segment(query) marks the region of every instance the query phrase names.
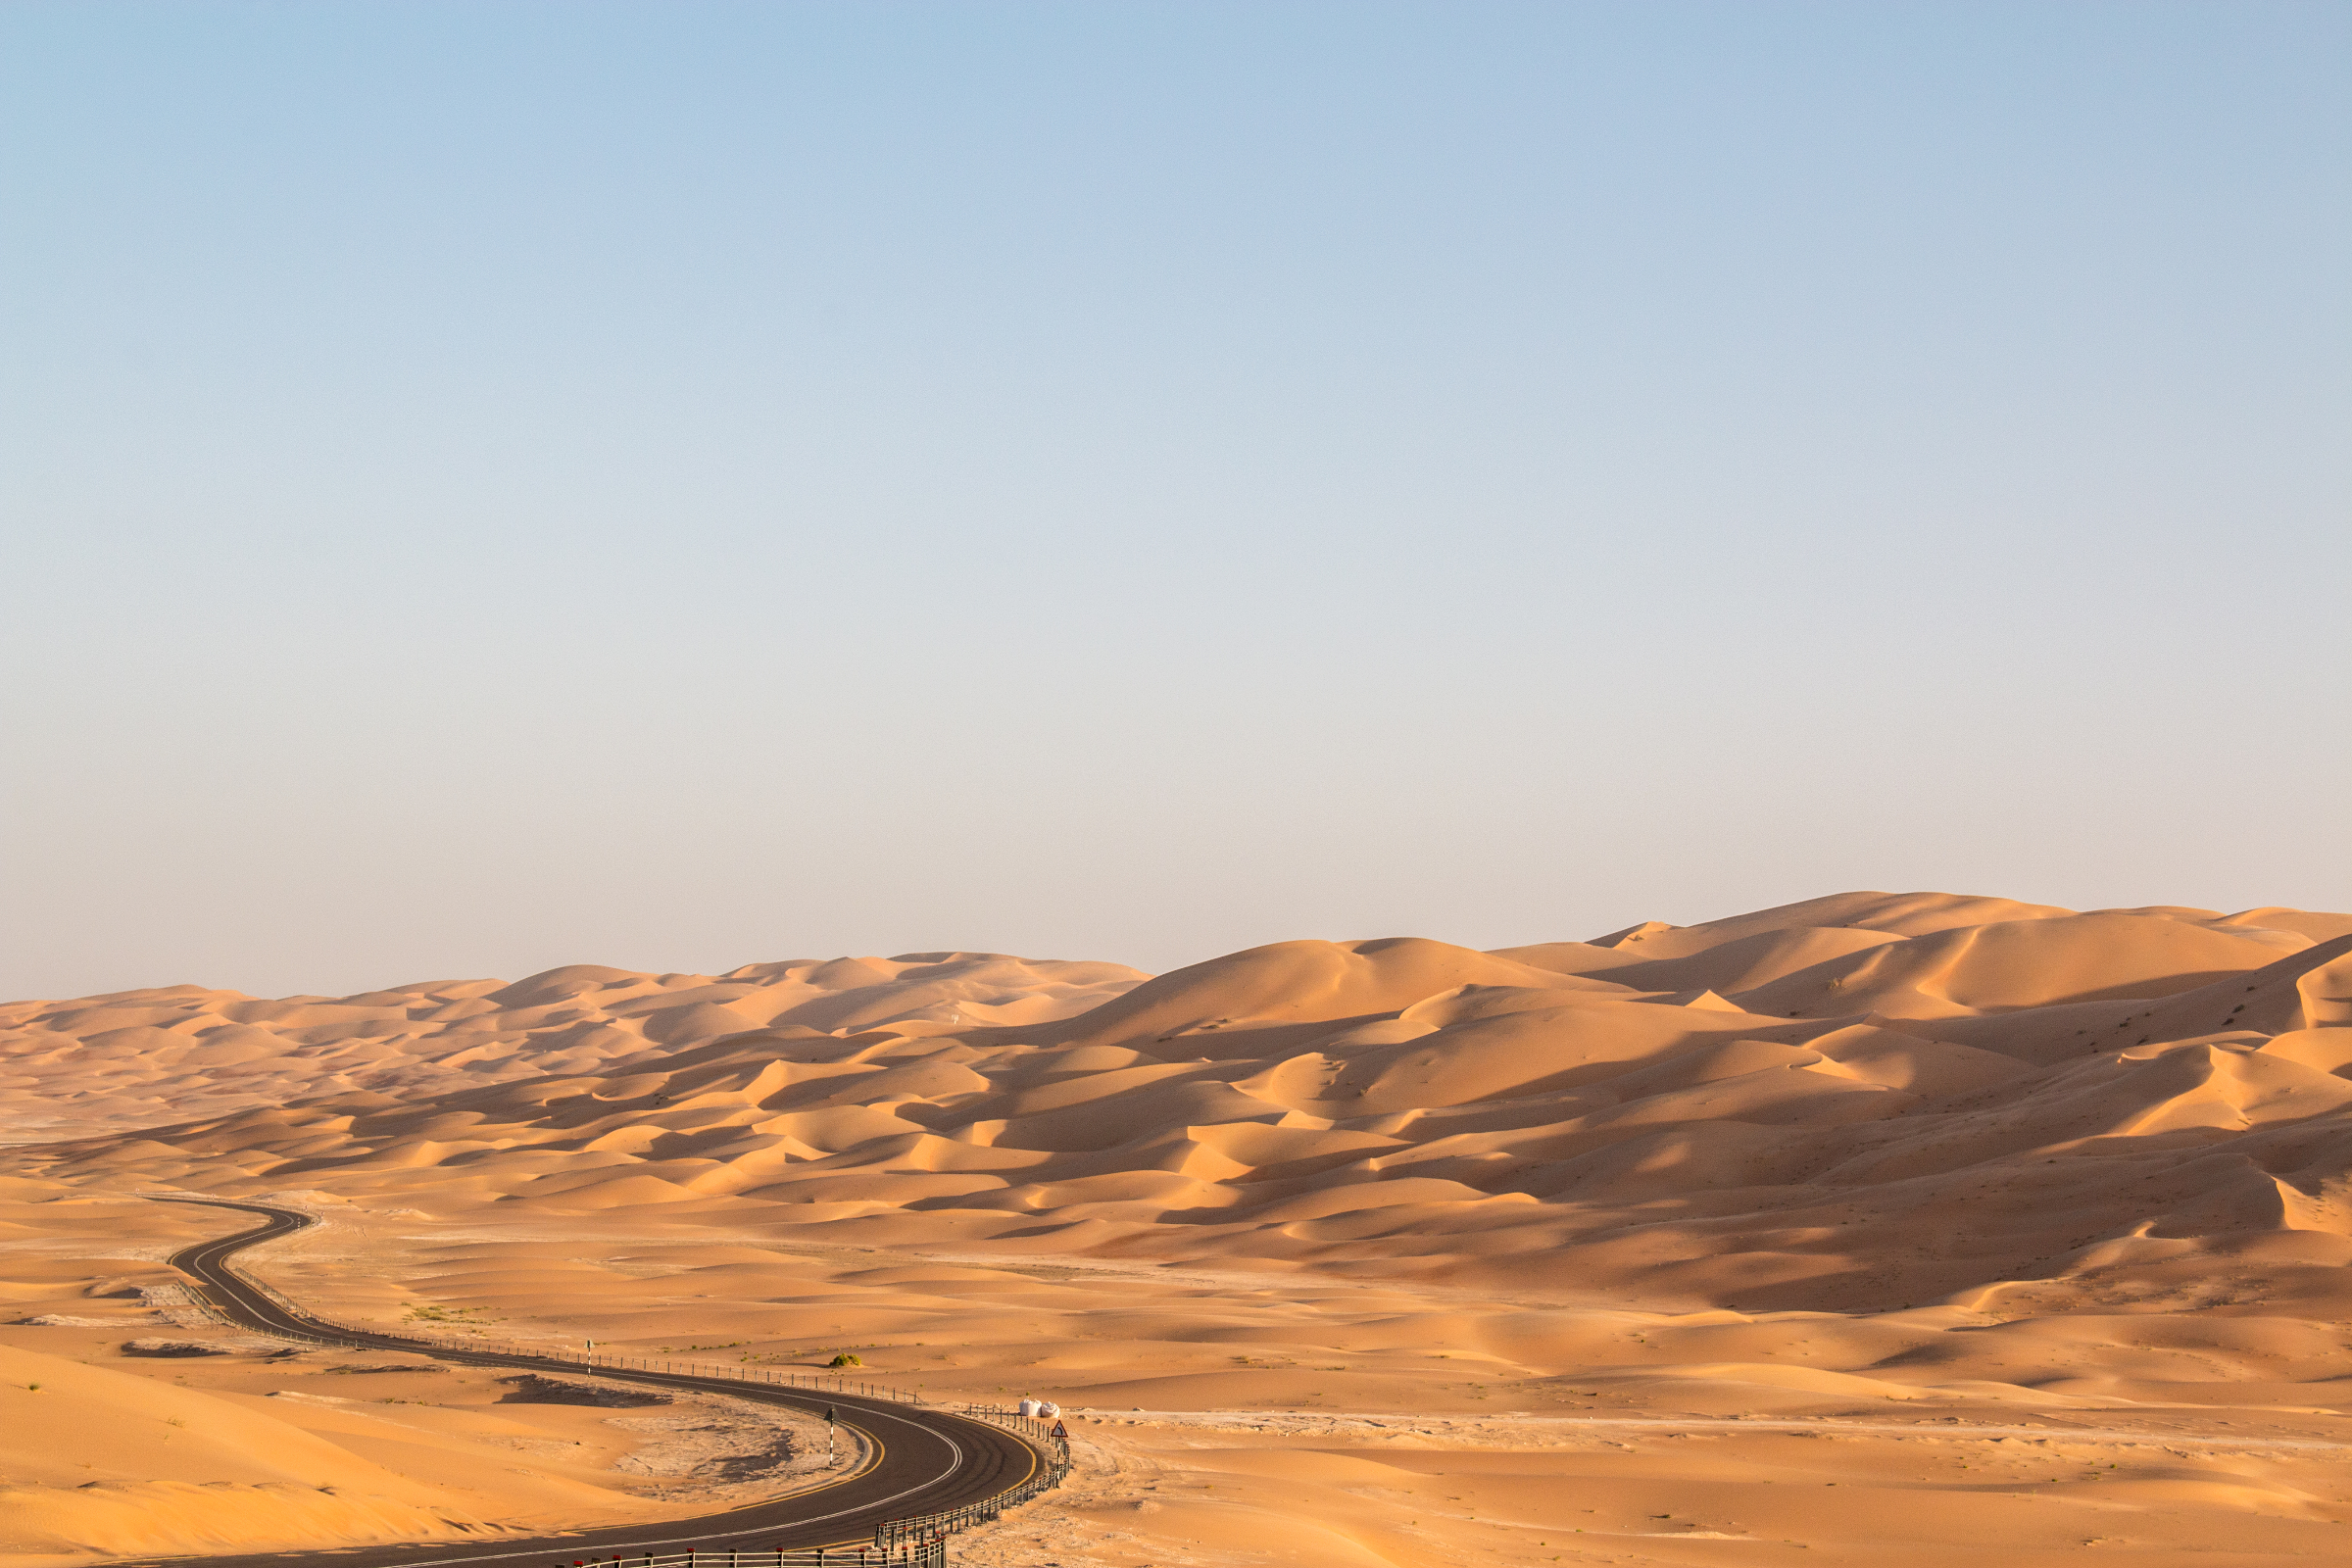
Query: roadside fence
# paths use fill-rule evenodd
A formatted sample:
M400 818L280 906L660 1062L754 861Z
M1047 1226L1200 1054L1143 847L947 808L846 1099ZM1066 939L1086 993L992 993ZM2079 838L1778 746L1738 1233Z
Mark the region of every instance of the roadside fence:
M701 1362L675 1357L625 1355L498 1340L486 1336L435 1334L405 1324L398 1328L371 1330L372 1335L444 1350L550 1359L576 1364L584 1370L631 1371L732 1381L917 1405L933 1403L918 1393L829 1372L798 1372L741 1364ZM223 1259L222 1267L299 1320L318 1321L304 1307L233 1260ZM272 1336L327 1348L361 1350L373 1348L343 1340L272 1327L267 1330Z
M853 1546L776 1551L701 1551L662 1555L625 1554L552 1560L551 1568L945 1568L944 1539L887 1553L877 1548Z
M876 1529L871 1545L762 1551L692 1551L681 1554L618 1554L553 1561L553 1568L946 1568L948 1537L1000 1519L1004 1512L1062 1484L1070 1469L1067 1443L1054 1437L1053 1423L1009 1409L966 1403L956 1413L1009 1430L1037 1453L1037 1469L1024 1481L989 1498L950 1510L887 1522ZM371 1331L373 1336L435 1349L576 1364L585 1372L636 1372L729 1381L925 1406L935 1403L918 1393L825 1372L804 1373L758 1366L629 1355L499 1341L483 1336L448 1336L411 1331L406 1324L401 1332ZM223 1266L297 1321L318 1321L296 1301L237 1263L223 1259ZM323 1348L364 1351L383 1348L271 1326L271 1337Z
M886 1523L876 1528L874 1545L885 1553L933 1542L939 1546L938 1562L945 1563L944 1540L950 1535L1000 1519L1003 1513L1061 1485L1071 1469L1066 1443L1054 1438L1046 1423L1018 1412L966 1404L960 1414L1012 1430L1037 1451L1040 1464L1027 1480L995 1496L955 1509Z

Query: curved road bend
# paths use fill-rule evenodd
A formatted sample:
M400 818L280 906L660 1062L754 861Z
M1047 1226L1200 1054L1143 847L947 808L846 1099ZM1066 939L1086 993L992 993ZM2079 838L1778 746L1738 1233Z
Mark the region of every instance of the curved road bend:
M338 1340L350 1346L425 1354L454 1364L594 1376L660 1388L710 1393L820 1414L829 1406L865 1439L871 1457L862 1469L808 1490L709 1516L536 1538L514 1537L239 1554L202 1554L204 1568L282 1568L298 1562L327 1562L351 1568L423 1568L439 1564L545 1565L603 1552L796 1549L867 1544L882 1522L977 1503L1023 1482L1038 1468L1037 1452L1014 1436L986 1422L894 1401L675 1373L584 1367L559 1358L517 1353L450 1349L311 1320L255 1289L224 1267L231 1252L303 1229L313 1221L300 1213L250 1202L170 1199L262 1215L266 1222L256 1228L183 1249L168 1261L192 1279L224 1315L249 1327ZM183 1557L139 1559L188 1563Z

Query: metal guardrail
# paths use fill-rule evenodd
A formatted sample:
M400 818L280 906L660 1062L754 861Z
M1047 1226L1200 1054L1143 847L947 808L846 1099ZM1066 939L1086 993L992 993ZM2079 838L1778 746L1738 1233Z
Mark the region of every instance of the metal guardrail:
M930 1546L938 1552L936 1561L944 1565L947 1536L1000 1519L1004 1512L1062 1484L1070 1469L1066 1441L1054 1438L1046 1423L1016 1412L967 1404L960 1413L1011 1430L1038 1453L1039 1465L1024 1482L995 1496L952 1510L885 1523L875 1530L874 1544L883 1552Z
M967 1417L986 1420L1009 1430L1029 1441L1043 1452L1051 1454L1056 1451L1055 1422L1025 1415L1016 1410L967 1403L957 1412Z
M800 1373L744 1364L708 1363L672 1357L632 1356L497 1340L485 1337L437 1335L410 1330L369 1330L372 1335L449 1350L537 1357L577 1363L584 1370L640 1371L784 1387L924 1406L932 1403L919 1393L830 1373ZM231 1259L222 1259L220 1266L291 1314L314 1322L318 1318L290 1298ZM347 1341L271 1328L265 1331L274 1336L326 1347L357 1349L368 1348Z

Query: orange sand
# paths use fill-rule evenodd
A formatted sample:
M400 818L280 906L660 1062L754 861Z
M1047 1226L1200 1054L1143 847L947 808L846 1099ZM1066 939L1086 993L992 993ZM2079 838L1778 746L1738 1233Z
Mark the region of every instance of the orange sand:
M967 1544L976 1563L1886 1562L2034 1563L2092 1550L2149 1564L2341 1560L2352 1446L2352 915L2159 908L2082 912L1948 895L1848 894L1711 923L1482 953L1423 940L1279 943L1162 975L971 954L757 965L715 978L591 969L272 1003L185 988L5 1008L0 1083L17 1122L100 1134L12 1151L22 1180L0 1191L0 1285L24 1318L152 1311L88 1292L152 1265L121 1256L239 1222L114 1197L141 1190L304 1195L331 1223L255 1256L281 1288L345 1321L459 1316L501 1333L801 1362L856 1348L885 1378L952 1397L1044 1393L1085 1408L1079 1483ZM291 1435L238 1450L124 1451L120 1486L206 1478L254 1492L238 1540L322 1540L535 1523L567 1506L613 1519L693 1512L701 1494L613 1469L640 1440L601 1410L563 1416L602 1445L569 1469L520 1465L514 1483L386 1462L339 1408L238 1391L272 1375L251 1354L164 1364L121 1356L125 1331L64 1324L0 1329L0 1346L82 1357L114 1384L258 1402ZM0 1450L5 1485L42 1489L40 1537L0 1543L25 1563L128 1547L49 1470L82 1460L47 1442L38 1465ZM297 1480L367 1462L334 1485L375 1511L263 1500L262 1451ZM444 1382L434 1442L478 1441L483 1394ZM89 1432L128 1418L92 1392Z

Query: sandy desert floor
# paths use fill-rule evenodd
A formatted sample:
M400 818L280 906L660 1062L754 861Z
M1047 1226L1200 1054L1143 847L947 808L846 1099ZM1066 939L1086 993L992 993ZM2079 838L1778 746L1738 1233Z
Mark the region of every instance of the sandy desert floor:
M1 1180L0 1557L28 1565L158 1549L158 1534L211 1545L345 1542L671 1517L819 1475L808 1439L722 1401L624 1410L469 1374L298 1356L190 1318L157 1258L241 1222L137 1194L291 1195L328 1222L252 1256L257 1272L330 1318L805 1366L853 1350L883 1379L947 1399L1053 1396L1074 1411L1080 1471L1072 1486L957 1544L976 1564L2034 1563L2094 1553L2151 1565L2345 1561L2352 1548L2352 917L2275 909L2071 911L1953 896L1851 894L1715 922L1480 954L1428 941L1278 944L1162 975L966 954L764 965L715 978L593 969L270 1003L186 988L10 1007L0 1082L25 1143ZM223 1354L159 1354L139 1342L212 1342Z

